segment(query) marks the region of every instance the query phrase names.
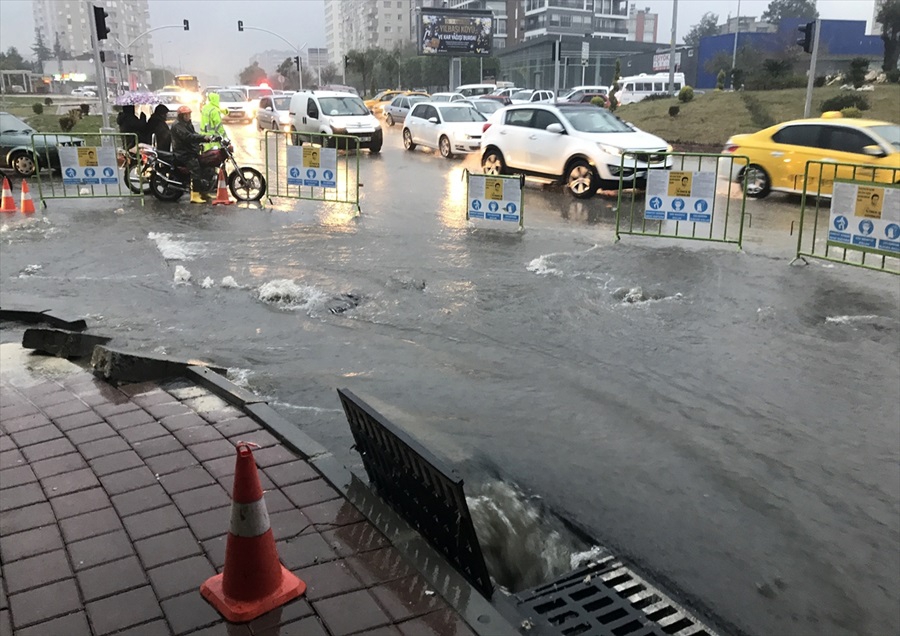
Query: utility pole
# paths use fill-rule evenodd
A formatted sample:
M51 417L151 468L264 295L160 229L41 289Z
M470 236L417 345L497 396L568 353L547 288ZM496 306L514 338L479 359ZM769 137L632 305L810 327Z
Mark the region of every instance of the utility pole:
M98 10L103 14L105 19L106 15L102 8L94 7L89 0L86 7L90 17L91 23L91 35L93 47L93 54L98 83L98 91L100 94L102 122L103 128L108 129L110 126L108 108L107 89L105 68L100 59L100 35L98 31ZM103 32L103 39L106 39L106 32Z
M822 19L816 19L815 22L814 40L812 44L811 58L810 65L804 111L804 118L808 118L810 114L813 89L814 85L818 50L819 46L820 34Z
M673 7L672 20L670 54L668 88L668 92L672 93L674 85L675 64L676 50L677 16L678 0L673 0Z
M741 0L738 0L737 11L737 22L736 29L734 37L733 49L732 66L732 72L735 68L736 64L736 58L738 43L738 39L740 31L740 10ZM732 77L732 87L734 90L733 81L733 74Z
M559 63L561 56L561 34L554 44L554 53L553 57L554 67L554 80L553 103L557 103L558 99L559 85Z

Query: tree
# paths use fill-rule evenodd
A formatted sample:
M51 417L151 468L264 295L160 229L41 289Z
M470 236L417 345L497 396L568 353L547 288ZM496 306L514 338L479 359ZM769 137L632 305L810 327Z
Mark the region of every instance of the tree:
M897 69L900 56L900 0L886 0L881 6L876 17L876 21L882 24L882 33L881 37L884 43L884 60L882 68L886 73Z
M369 89L369 80L372 78L373 72L379 59L381 50L376 48L371 48L363 51L355 50L350 50L347 54L347 70L359 74L362 81L362 95Z
M35 32L35 44L31 47L36 59L35 69L38 73L42 72L42 64L43 62L52 58L52 51L45 45L42 33L36 29Z
M400 70L401 66L401 54L400 50L396 48L392 50L383 52L380 56L380 66L384 77L386 74L386 81L383 86L392 86L396 85L397 90L401 88Z
M771 0L766 10L761 16L761 20L773 24L779 24L783 19L790 18L800 18L809 21L817 19L819 16L816 6L816 0Z
M685 44L692 46L697 46L701 38L718 34L718 15L711 12L705 12L700 21L700 22L691 27L684 39Z
M848 78L855 88L860 88L865 82L866 74L868 73L869 61L867 58L861 57L852 58L849 64Z
M618 106L618 100L616 96L619 89L619 82L621 78L621 63L619 58L616 58L613 81L609 93L609 99L610 103L609 108L610 111L615 111Z
M716 90L724 90L725 86L726 77L726 73L724 69L720 69L717 76Z
M259 66L258 62L253 62L252 64L241 71L239 75L239 82L243 85L257 85L262 82L267 80L267 73Z
M328 64L320 69L319 75L320 75L322 85L326 85L334 83L340 76L340 74L337 68L334 64Z
M23 70L31 66L22 56L15 47L9 47L5 53L0 53L0 69L9 70Z
M154 90L158 90L167 85L173 84L175 76L172 72L166 69L156 68L148 69L151 77L150 85L149 87Z

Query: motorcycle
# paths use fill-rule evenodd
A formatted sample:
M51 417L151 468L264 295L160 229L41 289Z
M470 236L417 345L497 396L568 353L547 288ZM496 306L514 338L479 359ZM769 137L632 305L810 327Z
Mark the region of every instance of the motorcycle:
M125 184L130 191L136 194L150 194L150 178L153 172L153 164L155 149L151 144L139 143L138 145L130 148L118 150L118 164L123 171Z
M213 140L220 146L199 154L200 174L195 176L195 185L198 192L214 194L217 187L217 180L221 167L226 169L226 181L232 195L240 202L259 201L265 195L267 188L266 179L260 171L248 166L239 166L234 157L234 149L229 140L218 136ZM188 168L176 162L174 153L157 150L151 146L141 148L141 161L145 166L144 171L150 169L149 188L152 195L162 201L176 201L183 195L191 192L191 175Z

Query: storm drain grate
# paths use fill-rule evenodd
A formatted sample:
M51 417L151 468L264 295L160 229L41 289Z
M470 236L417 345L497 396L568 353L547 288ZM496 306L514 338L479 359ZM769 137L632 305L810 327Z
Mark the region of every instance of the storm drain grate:
M517 594L521 610L527 615L541 618L550 625L555 633L568 636L715 636L711 630L625 566L610 554L600 558L549 583Z

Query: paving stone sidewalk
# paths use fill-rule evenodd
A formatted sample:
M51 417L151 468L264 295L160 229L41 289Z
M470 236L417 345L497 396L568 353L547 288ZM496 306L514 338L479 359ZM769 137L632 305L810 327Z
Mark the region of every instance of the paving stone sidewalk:
M256 422L205 389L183 380L114 387L70 363L49 358L56 374L34 373L4 357L0 386L0 636L165 635L291 636L348 635L465 636L474 633L373 525L317 472ZM237 441L258 443L254 453L282 563L307 583L307 595L244 625L229 624L198 594L201 582L223 568Z

